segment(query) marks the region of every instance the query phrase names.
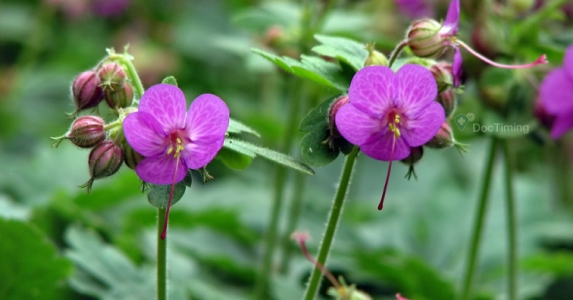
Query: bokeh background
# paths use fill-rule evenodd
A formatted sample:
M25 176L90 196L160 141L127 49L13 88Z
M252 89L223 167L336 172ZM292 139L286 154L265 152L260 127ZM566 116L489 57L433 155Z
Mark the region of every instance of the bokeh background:
M319 103L337 94L334 90L298 79L251 52L251 47L297 58L317 42L300 34L304 4L318 12L325 5L334 5L316 26L316 33L347 37L362 43L375 42L378 50L388 55L401 40L411 21L420 16L444 17L449 1L425 1L426 6L416 7L416 1L355 0L351 1L176 0L156 1L120 0L0 0L0 299L154 299L155 234L156 210L149 204L135 173L125 166L113 177L96 181L91 195L77 187L89 179L87 161L88 153L65 141L55 150L49 137L65 134L71 121L64 113L75 111L69 89L74 76L96 65L110 46L121 52L126 44L146 88L171 75L175 76L189 103L200 93L215 93L227 102L232 117L256 129L262 137L253 141L301 159L298 128L288 128L287 112L293 104L293 86L305 85L298 119ZM554 1L462 1L461 38L497 61L531 61L546 52L551 64L530 70L512 71L493 69L464 53L465 93L457 96L459 113L474 113L476 124L487 124L502 114L504 122L531 125L529 133L499 137L510 138L518 219L519 259L519 299L573 299L573 196L571 164L573 157L572 135L553 142L534 116L537 86L549 69L561 65L564 49L573 42L571 7L561 0L556 9L546 9ZM397 291L410 299L453 299L460 286L491 135L475 132L469 126L463 131L453 127L458 140L471 145L463 158L454 148L427 151L416 166L417 180L405 180L407 165L394 164L384 210L376 210L388 164L360 155L328 265L329 269L378 299L392 299ZM271 283L267 299L300 299L312 265L304 259L295 243L287 239L293 228L310 232L309 250L316 253L343 160L340 156L333 164L316 169L313 177L288 171L271 274L260 274L264 240L268 227L277 167L259 158L243 170L232 170L216 159L208 168L215 180L202 185L200 178L171 211L169 245L170 299L253 299L256 278L267 277ZM475 299L505 299L507 238L502 155L497 156L475 286ZM297 132L291 147L285 147L284 135L290 130Z

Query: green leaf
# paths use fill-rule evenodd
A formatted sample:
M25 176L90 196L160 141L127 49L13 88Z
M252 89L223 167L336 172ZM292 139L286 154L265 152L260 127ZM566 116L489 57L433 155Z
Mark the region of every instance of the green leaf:
M168 84L176 86L178 86L177 82L174 76L168 76L166 77L162 80L163 85L164 84Z
M148 201L155 207L159 208L163 208L167 207L171 191L172 184L167 185L152 185L147 195ZM191 175L189 171L183 181L181 181L175 184L173 193L173 197L171 205L175 204L181 199L185 192L186 186L191 186Z
M232 169L242 170L249 166L252 161L252 157L239 152L233 151L227 148L222 148L217 154L216 158L220 159L226 166Z
M228 148L234 151L253 157L253 158L258 155L272 161L310 175L314 175L314 171L307 165L297 161L291 157L287 155L262 147L243 141L231 138L227 138L225 141L224 147Z
M229 119L229 125L227 131L229 133L237 133L235 134L246 133L251 134L255 136L260 138L260 134L253 129L233 119Z
M356 71L360 70L364 65L364 63L368 56L368 52L365 47L365 45L346 38L321 35L318 34L313 37L322 44L310 49L314 52L320 55L335 58L348 64Z
M287 56L280 57L259 49L250 49L255 53L260 55L266 59L280 67L286 71L303 78L308 79L320 84L345 92L349 86L349 82L343 77L339 66L333 63L325 61L323 58L302 55L300 62Z
M72 264L68 260L57 255L57 251L54 245L36 228L27 223L21 221L0 219L0 236L2 240L0 244L0 255L3 259L0 265L0 298L7 300L34 299L61 299L59 289L65 278L72 272Z

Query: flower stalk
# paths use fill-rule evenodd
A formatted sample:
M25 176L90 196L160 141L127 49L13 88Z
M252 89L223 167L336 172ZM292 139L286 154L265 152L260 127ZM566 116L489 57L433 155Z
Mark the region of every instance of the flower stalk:
M167 293L166 284L167 280L166 271L166 247L167 239L162 237L162 232L163 228L166 218L166 208L159 208L158 211L157 234L157 300L167 300Z
M359 151L359 148L355 146L350 154L346 158L336 193L332 205L324 235L320 246L317 258L318 264L325 266L326 261L331 247L340 217L342 213L343 204L346 197L347 191L350 181L356 157ZM315 297L319 287L322 275L321 271L316 265L312 272L311 277L303 298L305 300L313 300Z
M508 143L505 139L502 143L505 165L505 176L506 208L506 212L508 236L508 300L517 300L517 278L518 268L517 237L517 229L516 211L513 187L513 180L512 163Z
M472 233L471 245L470 245L464 277L462 290L459 297L463 300L467 300L471 299L471 295L478 255L484 223L488 201L488 195L490 187L498 140L493 137L486 160L486 168L482 182L481 190Z

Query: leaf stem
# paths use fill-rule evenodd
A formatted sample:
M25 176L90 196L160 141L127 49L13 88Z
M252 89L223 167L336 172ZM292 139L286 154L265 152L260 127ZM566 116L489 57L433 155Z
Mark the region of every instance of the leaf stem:
M162 238L162 233L166 215L166 208L158 208L157 237L157 300L167 300L166 280L166 246L167 238Z
M508 239L508 300L517 300L517 280L518 266L517 262L518 258L517 248L516 213L515 203L512 180L513 176L512 167L512 163L507 140L503 140L502 143L505 165L505 175L506 197L506 204Z
M486 213L486 210L488 202L488 196L493 170L498 139L493 138L490 147L486 162L486 168L482 183L480 195L473 228L471 243L468 256L463 282L463 288L460 295L462 300L466 300L470 299L472 286L474 278L477 260Z
M346 158L343 168L338 186L332 205L324 235L318 252L317 260L322 266L326 266L326 261L332 244L339 220L341 215L344 202L351 177L356 157L359 151L359 148L355 146L350 154ZM303 298L305 300L313 300L315 297L319 287L322 275L322 274L319 268L315 266L312 272L311 277Z

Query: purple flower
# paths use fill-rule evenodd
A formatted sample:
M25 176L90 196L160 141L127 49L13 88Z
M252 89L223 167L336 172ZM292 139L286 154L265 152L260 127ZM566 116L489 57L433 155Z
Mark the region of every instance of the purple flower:
M445 119L444 110L439 103L434 101L437 95L437 84L430 71L420 65L406 64L395 74L390 68L383 66L372 66L364 68L357 72L352 80L349 90L349 103L341 108L336 115L336 125L341 135L350 142L359 146L362 152L376 160L390 161L388 173L390 173L392 161L405 159L410 153L410 148L423 145L435 136ZM388 180L387 176L383 195L379 206L381 210Z
M566 50L564 61L564 65L551 71L542 81L539 92L542 104L548 113L556 117L551 130L551 138L558 139L573 127L573 44Z
M141 98L138 111L128 115L123 122L123 126L126 139L133 149L145 157L136 167L136 172L143 181L155 184L167 184L179 182L184 179L188 169L198 169L206 166L223 146L225 135L229 122L229 110L225 103L217 96L209 94L202 94L194 100L187 113L185 97L181 90L176 86L165 84L158 84L148 89Z

